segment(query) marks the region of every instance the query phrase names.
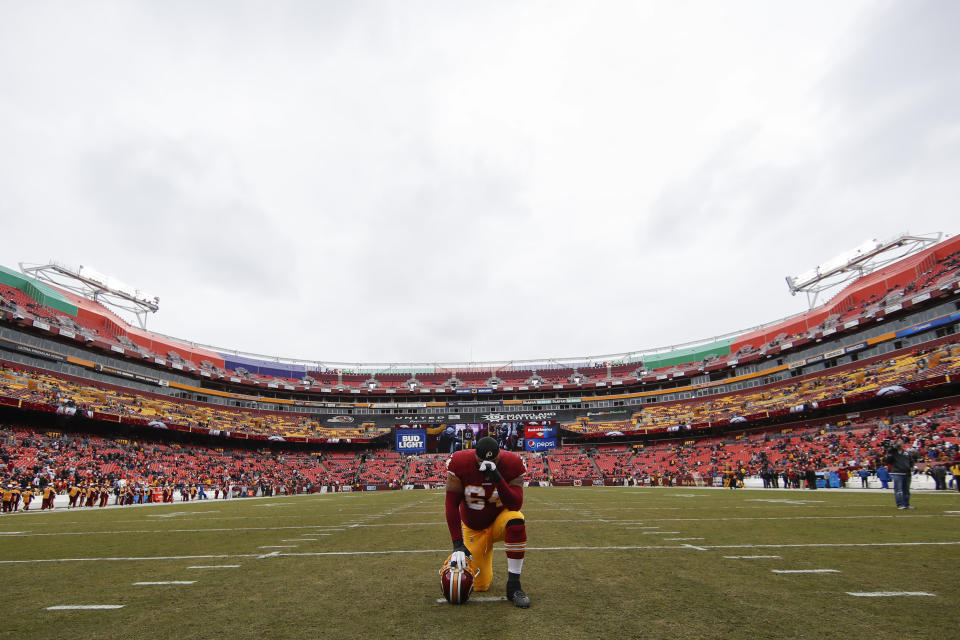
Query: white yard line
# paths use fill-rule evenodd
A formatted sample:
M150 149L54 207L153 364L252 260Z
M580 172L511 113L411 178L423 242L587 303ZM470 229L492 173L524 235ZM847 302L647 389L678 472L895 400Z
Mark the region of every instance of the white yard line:
M833 548L856 547L880 547L903 546L939 546L960 545L960 541L946 541L944 542L891 542L869 543L806 543L784 544L755 544L733 545L714 545L709 548L720 549L783 548Z
M729 545L641 545L588 546L527 547L527 551L599 551L666 550L770 549L803 548L869 548L927 546L960 546L960 541L933 541L927 542L840 543L757 544ZM449 547L436 549L419 549L364 551L292 552L273 552L269 554L242 554L130 557L110 557L64 558L17 560L0 560L0 565L64 562L129 561L261 558L268 557L395 555L429 553L449 553Z
M640 535L659 535L678 534L682 532L677 531L645 531Z
M242 565L197 565L187 567L187 569L205 570L210 569L219 569L238 568Z
M506 597L475 596L471 596L468 601L471 602L505 602L507 601ZM446 599L441 598L436 600L437 603L444 604L448 603Z
M914 514L910 515L898 514L885 515L824 516L748 517L684 518L660 518L656 517L646 518L644 522L698 522L761 521L821 520L872 519L935 518L952 516L940 514ZM579 519L537 519L538 525L545 524L588 523L599 522L617 525L634 523L634 520L620 520L595 518ZM349 528L369 527L412 527L417 526L432 527L437 525L438 521L430 521L428 522L372 523L358 523L349 525Z
M726 559L781 559L782 557L778 555L749 555L745 556L722 556Z
M846 592L848 595L858 597L889 597L912 596L924 596L935 597L935 594L924 592Z
M646 522L704 522L719 521L723 522L732 521L782 521L805 520L836 520L859 519L884 519L903 518L904 514L891 514L887 515L861 515L839 516L789 516L767 517L752 517L748 516L738 517L692 518L647 518ZM913 514L905 517L918 518L928 518L945 517L939 514ZM558 521L554 520L540 520L537 522L585 522L589 520ZM618 520L600 520L603 522L616 523L623 522Z
M839 573L839 570L827 569L816 569L794 570L777 570L775 569L770 571L779 574L811 574L834 573Z
M225 528L177 529L129 530L66 532L33 533L25 532L6 532L6 535L28 537L68 536L89 535L147 534L155 534L221 532L249 531L298 530L309 530L309 535L329 535L329 533L313 533L318 531L327 532L335 532L344 531L344 528L333 528L318 526L283 526L279 527L249 527ZM366 525L370 527L379 525Z
M744 502L753 502L776 503L799 505L804 505L810 503L823 503L823 500L802 500L780 499L748 499Z
M180 518L176 521L191 520L207 521L222 520L238 520L265 519L274 520L282 518L297 518L301 516L294 514L272 514L264 516L252 516L248 515L236 516L216 516L199 518L187 517ZM128 519L126 520L119 520L116 522L126 522L141 523L145 521L141 519ZM44 512L48 514L53 512Z
M205 555L171 556L135 557L104 557L70 558L37 559L25 560L0 560L0 564L21 564L44 563L69 562L89 562L142 561L179 560L212 559L241 558L257 558L258 554L242 554L238 555Z
M46 607L46 610L54 611L57 610L100 610L121 609L126 605L60 605L58 606Z
M141 586L164 585L185 585L194 584L198 581L153 581L151 582L136 582L131 584L134 586Z
M636 545L598 546L527 547L527 551L599 551L640 550L708 550L734 548L793 548L816 547L880 547L903 546L929 546L960 545L960 541L948 542L923 542L903 543L899 542L883 543L824 543L802 544L764 545ZM281 557L320 556L353 556L449 552L449 549L426 549L420 550L361 551L301 552L276 554Z

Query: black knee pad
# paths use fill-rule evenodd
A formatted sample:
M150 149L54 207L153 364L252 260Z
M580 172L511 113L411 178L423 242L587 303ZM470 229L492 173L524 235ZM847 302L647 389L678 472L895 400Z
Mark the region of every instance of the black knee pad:
M506 523L506 527L509 527L515 525L524 525L525 523L524 519L517 518L519 519L513 519L509 521Z

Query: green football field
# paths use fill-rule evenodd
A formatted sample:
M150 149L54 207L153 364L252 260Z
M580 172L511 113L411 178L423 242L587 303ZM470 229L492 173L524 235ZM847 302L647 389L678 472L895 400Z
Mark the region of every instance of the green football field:
M494 586L462 607L443 603L437 570L450 550L441 491L403 491L303 496L6 515L0 517L0 599L3 603L1 638L252 638L940 638L957 637L960 620L960 493L915 491L913 511L897 511L891 494L871 491L729 490L682 488L529 488L524 496L529 546L522 579L533 606L522 611L502 600L507 568L502 551L496 552ZM50 609L70 606L112 606L107 609Z

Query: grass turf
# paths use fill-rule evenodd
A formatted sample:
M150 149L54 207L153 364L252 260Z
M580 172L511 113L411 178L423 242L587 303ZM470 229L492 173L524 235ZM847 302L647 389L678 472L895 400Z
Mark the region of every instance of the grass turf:
M854 638L951 637L956 634L960 597L956 579L960 540L960 493L926 492L913 496L917 511L897 511L889 492L601 488L529 488L525 504L529 548L523 578L534 606L522 611L505 602L474 601L459 607L442 603L437 571L449 548L441 491L405 491L204 502L99 510L69 510L0 516L0 587L6 607L0 638L440 638L464 635L476 638ZM502 597L506 574L503 552L496 552L494 585L484 597ZM51 605L123 604L122 609L104 611L47 611ZM911 591L933 593L933 597L852 597L847 592ZM838 573L774 574L772 569L834 569ZM195 584L134 586L135 581L190 581ZM241 565L237 568L190 569L210 565ZM756 555L779 558L727 558Z

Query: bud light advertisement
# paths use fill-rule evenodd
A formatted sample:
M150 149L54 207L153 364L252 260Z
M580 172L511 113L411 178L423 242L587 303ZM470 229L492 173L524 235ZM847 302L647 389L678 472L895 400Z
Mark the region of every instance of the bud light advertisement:
M535 439L529 438L525 438L525 449L528 451L540 451L553 449L557 447L557 443L556 438Z
M399 453L410 454L418 454L426 452L426 442L427 438L425 429L415 429L411 430L397 430L395 434L396 436L396 449Z

